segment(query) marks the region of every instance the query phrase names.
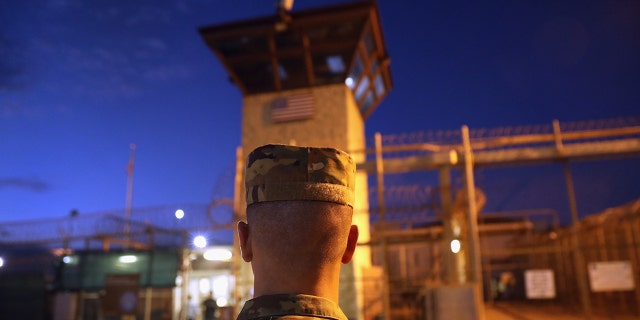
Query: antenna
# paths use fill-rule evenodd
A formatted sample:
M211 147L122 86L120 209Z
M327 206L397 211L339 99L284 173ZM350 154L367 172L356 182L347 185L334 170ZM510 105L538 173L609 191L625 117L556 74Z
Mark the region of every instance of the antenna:
M278 11L284 10L285 11L291 11L292 9L294 0L278 0Z
M133 175L135 159L135 154L136 146L133 142L130 145L130 154L128 163L126 168L127 180L127 190L126 199L125 214L126 218L125 225L125 234L127 243L124 245L128 246L129 245L128 241L130 240L131 211L133 189Z
M279 17L279 21L276 22L275 27L276 31L279 32L285 31L288 27L288 23L291 21L291 17L288 13L292 10L294 0L277 0L277 14Z

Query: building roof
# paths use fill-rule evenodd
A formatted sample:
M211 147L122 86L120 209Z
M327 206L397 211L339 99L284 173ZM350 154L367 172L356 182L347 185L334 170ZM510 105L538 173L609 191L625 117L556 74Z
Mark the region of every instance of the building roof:
M217 25L200 27L199 31L204 40L224 65L231 79L244 95L272 92L333 84L344 83L352 89L356 101L364 118L371 114L392 86L388 57L384 44L378 9L375 1L358 2L294 12L281 11L271 16L263 17Z

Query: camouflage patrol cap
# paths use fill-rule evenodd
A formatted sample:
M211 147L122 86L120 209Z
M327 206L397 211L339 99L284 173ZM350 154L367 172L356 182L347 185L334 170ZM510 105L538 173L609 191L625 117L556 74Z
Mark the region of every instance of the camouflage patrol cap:
M330 148L303 147L283 145L264 145L253 150L248 156L245 175L246 198L247 206L256 203L274 201L303 200L332 202L353 207L354 200L355 176L356 166L352 158L346 153L338 149Z

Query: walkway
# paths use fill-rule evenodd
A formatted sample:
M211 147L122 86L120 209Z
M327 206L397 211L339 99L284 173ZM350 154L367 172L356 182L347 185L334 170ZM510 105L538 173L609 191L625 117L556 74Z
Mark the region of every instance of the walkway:
M542 305L508 302L497 302L492 305L488 304L485 305L485 320L544 320L554 319L561 320L580 320L587 319L579 312L573 312L563 309L558 306L546 304ZM612 314L606 315L592 315L591 320L626 320L639 319L639 317L628 315L618 315Z

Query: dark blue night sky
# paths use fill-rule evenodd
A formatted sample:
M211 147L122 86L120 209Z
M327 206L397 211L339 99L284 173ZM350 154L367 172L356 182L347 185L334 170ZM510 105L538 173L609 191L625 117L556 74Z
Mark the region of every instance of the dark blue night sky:
M197 31L197 27L272 14L276 11L271 1L178 0L174 1L120 1L34 0L30 1L0 1L0 222L67 216L73 208L82 213L121 209L125 206L127 164L130 143L137 143L133 206L138 207L187 203L208 203L218 192L219 181L234 167L235 148L240 144L241 96L212 52L206 47ZM366 123L367 138L377 132L393 134L434 130L458 130L463 125L478 128L547 124L556 119L564 122L640 116L640 1L378 1L387 49L390 56L394 88ZM547 165L536 168L483 169L477 172L477 185L496 194L488 198L487 210L509 210L554 206L567 211L562 166ZM581 214L589 214L639 197L640 159L580 163L573 166ZM296 0L294 10L345 1Z

